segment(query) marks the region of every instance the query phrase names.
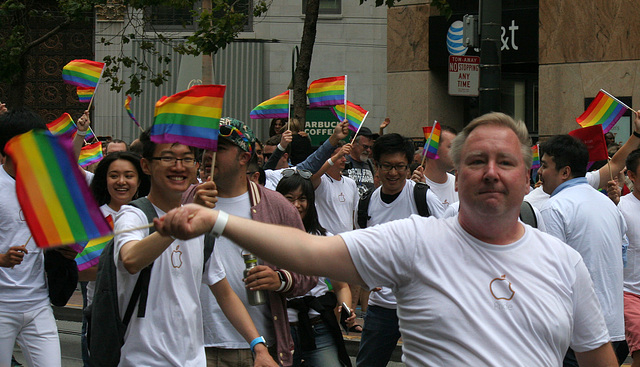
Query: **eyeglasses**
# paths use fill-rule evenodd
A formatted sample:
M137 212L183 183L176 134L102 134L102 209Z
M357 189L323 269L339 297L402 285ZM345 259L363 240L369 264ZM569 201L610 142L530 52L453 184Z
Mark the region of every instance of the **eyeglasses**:
M178 161L180 161L184 167L194 167L196 163L195 159L191 157L183 158L178 158L170 156L163 156L161 157L152 157L151 160L153 160L160 161L163 166L172 166L176 165Z
M389 172L393 169L396 169L397 172L400 173L407 171L408 165L402 164L394 165L386 164L382 164L381 163L380 168L383 172Z
M302 169L301 170L293 169L286 169L282 171L282 177L287 178L297 174L303 178L304 179L310 179L313 175L310 171Z

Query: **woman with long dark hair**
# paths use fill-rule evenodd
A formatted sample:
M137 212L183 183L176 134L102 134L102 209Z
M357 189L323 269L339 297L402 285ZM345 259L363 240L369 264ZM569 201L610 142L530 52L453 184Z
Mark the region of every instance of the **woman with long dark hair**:
M294 366L300 366L304 360L305 366L328 367L352 366L345 349L336 313L339 315L342 303L349 304L351 300L351 295L347 283L336 281L332 281L324 277L319 277L318 284L303 297L288 299L288 315L291 326L291 333L295 343ZM310 180L311 172L304 170L287 169L282 172L283 176L276 189L295 206L301 216L305 229L308 233L325 236L330 234L320 225L315 205L315 198L314 187ZM351 323L356 317L352 310L348 322Z

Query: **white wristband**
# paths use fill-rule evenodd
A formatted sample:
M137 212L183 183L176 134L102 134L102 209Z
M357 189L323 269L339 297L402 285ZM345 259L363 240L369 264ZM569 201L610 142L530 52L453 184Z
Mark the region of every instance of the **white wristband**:
M335 165L334 164L334 163L330 157L326 162L331 166Z
M223 211L219 211L217 220L216 221L212 229L211 228L210 234L216 237L217 238L221 236L225 228L229 218L229 214Z
M277 147L279 150L284 152L286 149L287 148L282 147L280 143L277 145Z
M84 131L77 130L77 135L82 136L86 136L88 134L88 130Z

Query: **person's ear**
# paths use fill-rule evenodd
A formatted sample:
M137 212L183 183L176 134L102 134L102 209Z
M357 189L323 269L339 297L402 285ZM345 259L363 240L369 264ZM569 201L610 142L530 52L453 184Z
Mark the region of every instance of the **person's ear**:
M150 166L150 161L145 158L141 158L140 163L142 169L145 174L150 175L151 175Z

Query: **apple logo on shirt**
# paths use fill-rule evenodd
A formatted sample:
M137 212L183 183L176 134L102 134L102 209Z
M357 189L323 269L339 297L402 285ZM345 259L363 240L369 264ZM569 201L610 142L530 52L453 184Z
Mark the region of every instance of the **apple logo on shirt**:
M181 260L182 253L179 249L180 245L178 245L175 250L172 251L171 258L171 262L173 267L176 268L180 268L182 265L182 258Z
M490 283L490 290L493 297L498 300L504 300L511 301L515 293L511 287L511 283L506 279L506 275L502 275L502 276L498 278L494 278Z

